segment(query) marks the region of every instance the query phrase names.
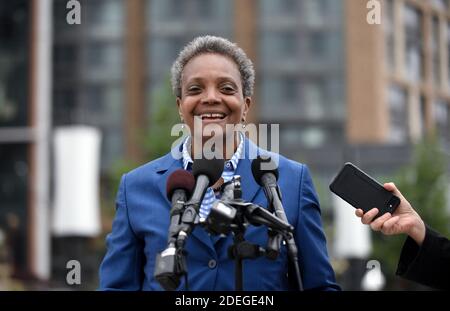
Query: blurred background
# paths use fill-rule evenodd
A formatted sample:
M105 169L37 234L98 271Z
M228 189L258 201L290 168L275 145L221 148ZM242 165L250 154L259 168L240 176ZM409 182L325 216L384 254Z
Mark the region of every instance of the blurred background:
M0 290L32 290L36 289L91 290L98 286L98 268L105 251L105 236L110 230L115 211L114 200L120 176L128 170L168 152L174 137L170 137L170 127L179 121L169 83L169 70L180 49L197 35L212 34L226 37L240 45L254 62L257 73L255 95L250 122L280 124L280 153L310 166L320 199L329 252L339 282L345 290L383 290L428 289L395 277L396 265L405 236L384 237L361 225L350 207L330 193L327 187L345 161L351 161L382 182L393 180L427 222L445 235L450 236L450 184L449 180L450 120L450 0L169 0L14 0L0 2ZM72 266L65 266L69 260L77 260L81 267L81 284L68 285L66 277ZM380 24L369 24L367 15L379 3L382 7ZM75 1L80 5L79 23L71 24L67 20L74 20Z

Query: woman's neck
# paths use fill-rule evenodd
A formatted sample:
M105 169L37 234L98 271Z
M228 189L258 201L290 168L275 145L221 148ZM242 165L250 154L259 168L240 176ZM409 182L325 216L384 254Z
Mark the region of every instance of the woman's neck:
M191 156L194 160L199 157L203 158L205 155L205 153L214 153L216 157L219 155L223 157L223 159L228 160L232 157L240 143L240 137L236 131L233 138L223 138L222 145L210 137L204 137L200 140L194 138L196 137L191 136Z

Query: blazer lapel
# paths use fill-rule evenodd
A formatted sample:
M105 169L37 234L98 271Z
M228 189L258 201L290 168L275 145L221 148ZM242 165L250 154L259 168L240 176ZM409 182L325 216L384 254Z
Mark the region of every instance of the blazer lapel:
M256 182L253 177L251 169L251 164L253 159L259 154L259 150L256 145L251 142L248 138L245 138L244 151L244 157L239 160L238 166L236 170L235 175L240 175L241 177L242 199L251 203L258 192L261 188Z

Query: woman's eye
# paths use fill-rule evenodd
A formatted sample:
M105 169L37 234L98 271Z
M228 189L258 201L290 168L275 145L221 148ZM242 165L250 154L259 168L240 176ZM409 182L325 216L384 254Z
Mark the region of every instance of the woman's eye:
M227 85L229 86L223 86L222 89L224 92L229 93L233 93L235 91L234 87Z
M200 87L196 86L192 86L188 88L188 92L191 93L196 93L200 91L201 91Z

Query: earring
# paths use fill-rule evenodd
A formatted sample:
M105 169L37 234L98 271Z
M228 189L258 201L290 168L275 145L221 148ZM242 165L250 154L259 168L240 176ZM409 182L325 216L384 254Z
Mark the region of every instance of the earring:
M181 129L184 129L185 126L184 123L181 125Z
M246 128L245 119L242 119L242 123L243 123L242 127L245 129Z

